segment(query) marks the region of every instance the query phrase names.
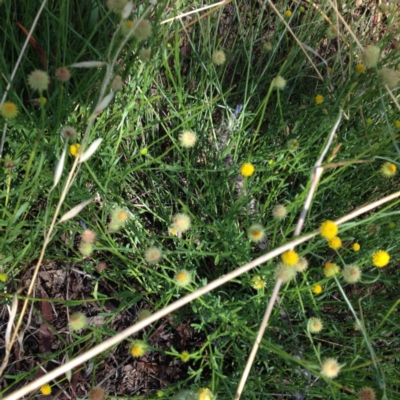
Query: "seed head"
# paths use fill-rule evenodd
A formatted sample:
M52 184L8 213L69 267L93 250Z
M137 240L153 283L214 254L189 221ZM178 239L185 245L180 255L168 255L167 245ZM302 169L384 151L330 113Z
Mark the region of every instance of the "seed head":
M151 315L151 312L149 311L150 310L145 309L141 310L138 314L138 317L137 317L139 321L142 321L147 318Z
M399 77L399 72L393 69L387 68L382 68L378 73L381 84L385 86L387 85L390 89L392 89L396 87L398 83Z
M133 342L130 350L131 355L136 358L138 357L142 357L146 352L148 347L146 343L145 342L140 340L137 340Z
M319 318L313 317L308 319L308 329L310 333L318 333L323 329L323 325L322 321Z
M300 144L298 140L294 139L292 139L287 142L287 146L290 152L296 152L299 148Z
M79 246L79 250L83 257L89 257L93 252L94 248L92 243L82 242L81 243Z
M175 281L176 285L182 287L186 287L190 284L192 280L192 276L190 272L184 269L180 270L175 274Z
M363 387L365 388L362 388L358 395L358 396L360 400L375 400L376 398L376 394L374 390L372 388L368 387Z
M111 85L111 89L115 91L117 91L122 90L123 86L123 82L121 76L117 75L116 75L113 80Z
M3 118L7 119L11 119L15 118L18 114L18 109L16 105L14 103L10 102L4 102L0 107L0 114Z
M340 272L340 268L337 264L328 262L328 263L325 264L324 271L324 275L327 277L332 277L336 275Z
M296 265L296 267L295 267L297 272L304 272L308 267L308 262L306 258L302 257L301 257L299 261Z
M240 171L240 173L245 177L249 177L254 174L255 168L251 163L245 163L241 166Z
M361 278L361 272L360 268L357 265L351 264L345 266L342 272L343 279L348 283L354 283L358 282Z
M287 82L282 76L278 75L272 81L272 86L280 90L283 90L285 87Z
M339 375L340 371L340 366L336 359L330 358L324 360L321 366L321 374L326 377L332 379L336 378Z
M72 331L79 331L84 328L87 324L87 320L86 315L80 312L78 312L71 315L70 318L69 324L71 332Z
M157 263L161 260L162 256L162 253L160 249L156 247L151 247L147 249L145 253L145 258L146 262L151 263Z
M338 33L337 27L333 25L331 25L327 28L326 32L326 36L329 38L327 39L335 39L337 37Z
M388 162L387 162L383 164L381 168L381 173L384 177L389 178L393 177L396 174L397 168L395 164Z
M146 48L142 48L139 52L139 59L143 62L149 62L151 57L151 50Z
M264 41L262 45L262 49L266 52L270 52L272 49L272 43L269 41Z
M88 394L88 396L89 400L104 400L105 396L105 394L104 390L100 387L93 387L95 388L91 388Z
M179 136L179 140L182 147L186 148L190 148L194 146L197 140L196 134L189 130L184 130Z
M152 34L152 26L151 24L148 20L144 19L140 21L135 20L133 26L137 26L133 33L133 36L137 38L139 41L146 40L150 38Z
M70 126L66 126L62 129L61 134L64 139L72 140L77 138L77 133L76 129Z
M330 248L335 250L340 248L342 246L342 242L340 238L338 237L334 237L328 240L328 245Z
M363 63L367 68L374 67L376 66L379 60L380 54L380 50L377 46L371 45L369 45L365 47L361 57Z
M290 266L285 265L285 264L281 262L279 263L278 263L275 269L274 274L275 279L279 279L283 282L287 282L294 278L295 277L297 272L296 270L297 269Z
M298 263L299 259L299 257L297 253L293 250L288 250L281 255L281 259L284 264L288 266L293 267Z
M106 4L107 6L110 10L111 11L118 14L121 13L128 1L129 0L107 0Z
M40 389L40 391L43 395L47 396L51 394L52 392L51 386L48 384L43 385Z
M101 262L99 262L96 266L97 270L100 272L104 272L107 268L107 264L103 261Z
M223 65L226 61L226 57L225 53L222 50L218 50L214 52L212 56L212 60L215 65L219 66Z
M189 230L191 226L191 220L189 216L189 215L183 213L179 213L173 216L172 223L171 229L172 228L176 229L177 233L183 233Z
M272 212L273 218L280 221L286 218L287 214L287 210L285 206L283 205L275 205L277 206L273 207Z
M65 67L60 67L56 70L55 74L56 78L62 82L65 82L69 80L71 76L69 69Z
M390 256L386 251L382 250L379 250L375 252L372 257L372 261L373 265L379 268L386 266L389 262L390 260Z
M260 242L265 236L265 234L263 226L258 224L251 225L248 231L248 238L253 241L256 242Z
M93 231L89 229L87 229L83 231L81 235L81 239L83 242L90 243L94 243L96 237L96 233Z
M34 90L42 91L47 90L50 80L48 75L46 72L39 70L34 70L28 77L28 83L30 87Z

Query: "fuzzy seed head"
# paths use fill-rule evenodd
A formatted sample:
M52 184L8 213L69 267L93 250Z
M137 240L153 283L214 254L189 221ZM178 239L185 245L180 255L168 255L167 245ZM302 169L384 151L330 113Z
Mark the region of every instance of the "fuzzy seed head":
M324 101L324 96L323 96L319 94L315 96L315 103L318 105L322 104Z
M218 50L214 52L212 56L212 60L215 65L219 66L223 65L226 61L226 57L225 53L222 50Z
M358 243L354 243L352 246L353 251L358 252L361 248L360 244Z
M179 213L173 216L171 229L172 228L175 229L177 233L183 233L189 230L191 226L191 220L189 216L189 215L183 213Z
M136 358L141 357L146 353L148 345L143 341L139 340L133 342L130 351L131 355Z
M143 48L139 51L139 59L143 62L149 62L151 57L151 50L146 48L147 49Z
M249 177L254 174L255 168L251 163L245 163L241 166L240 171L241 175L245 177Z
M111 89L114 91L117 91L122 90L123 86L123 82L121 76L117 75L113 78L113 80L111 85Z
M371 45L369 45L365 47L363 52L361 56L362 62L367 68L375 67L377 64L379 60L380 54L380 50L377 46Z
M358 395L358 398L361 400L375 400L376 398L376 394L374 390L372 388L368 387L363 387L365 388L362 388Z
M145 253L145 258L146 262L154 264L159 262L160 261L162 257L162 253L160 249L156 247L151 247L147 249Z
M89 229L87 229L83 231L81 235L81 239L83 242L90 243L94 243L96 237L96 233L93 231Z
M314 285L312 290L314 294L318 295L322 293L323 289L323 287L321 285L317 284L315 285Z
M308 319L308 329L310 333L318 333L323 329L323 325L322 321L319 318L313 317Z
M133 26L137 26L133 33L133 36L137 38L139 41L146 40L150 38L152 34L152 26L151 24L148 20L144 19L139 22L136 19Z
M254 289L259 290L263 289L266 285L266 282L258 275L256 276L255 276L251 279L252 285L251 285Z
M107 268L107 264L103 261L101 262L99 262L96 266L97 269L100 273L105 271Z
M142 321L147 318L151 315L151 312L149 310L145 309L141 310L138 314L138 321Z
M91 388L88 394L88 396L89 400L104 400L105 396L105 394L104 390L100 387L93 387L95 388Z
M47 396L51 394L52 392L51 386L48 384L43 385L40 389L40 391L43 395Z
M288 250L281 255L281 259L284 264L288 266L293 267L298 263L299 259L299 257L297 253L293 250Z
M70 317L69 326L71 331L79 331L84 328L87 324L87 320L86 315L80 312L78 312L73 314Z
M275 269L274 274L275 279L279 279L283 282L287 282L291 280L295 277L297 272L295 268L288 266L281 262L279 263L278 263Z
M337 26L331 25L327 28L326 33L326 35L328 39L332 39L331 40L336 38L338 34L338 31L336 27Z
M83 257L89 257L93 252L94 248L92 243L82 242L81 243L79 246L79 250Z
M107 0L106 4L110 11L111 11L118 14L122 12L128 1L129 0Z
M287 81L282 76L278 75L272 81L272 86L279 90L283 90L285 88Z
M272 49L272 43L268 41L264 41L262 47L263 51L266 52L270 52Z
M65 67L60 67L55 71L55 75L58 80L62 82L65 82L69 80L71 76L69 69Z
M302 257L301 257L299 261L296 265L296 267L295 267L297 272L304 272L308 267L308 262L306 258Z
M46 72L39 70L34 70L28 77L28 83L30 87L34 90L42 91L47 90L50 80L48 75Z
M372 261L373 265L379 268L381 268L385 266L389 263L390 259L390 255L385 251L383 250L379 250L375 252L372 257Z
M189 130L184 130L179 136L180 145L185 148L190 148L195 146L197 139L196 134Z
M351 283L352 284L358 282L361 278L361 272L360 268L356 265L352 264L347 264L343 269L342 274L343 278L347 283Z
M260 242L265 236L265 234L263 226L258 224L251 225L248 231L248 238L252 241L256 242Z
M272 212L273 218L279 221L284 220L286 217L288 212L287 211L286 207L283 205L275 205L277 206L273 207Z
M391 178L396 174L397 168L395 164L388 162L387 162L383 164L381 168L381 174L386 178Z
M337 264L328 262L328 263L325 264L324 271L324 275L327 277L332 277L340 273L340 268Z
M182 287L186 287L190 284L192 280L192 276L190 272L184 269L180 270L175 274L175 275L174 279L177 286Z
M77 137L77 133L76 129L70 126L66 126L62 129L61 134L64 139L72 140L76 138Z
M292 139L287 142L287 146L290 152L296 152L299 148L300 144L298 140L294 139Z
M383 86L387 86L391 89L393 89L397 86L399 78L399 72L393 69L387 68L382 68L378 73L380 81Z
M0 107L0 114L3 118L7 119L11 119L15 118L18 114L18 109L16 105L14 103L10 102L4 102Z
M324 360L321 366L321 374L326 377L332 379L336 378L339 375L340 371L340 366L336 359L330 358Z
M330 248L335 250L340 248L342 246L342 242L340 238L338 237L333 237L333 238L328 240L328 245Z

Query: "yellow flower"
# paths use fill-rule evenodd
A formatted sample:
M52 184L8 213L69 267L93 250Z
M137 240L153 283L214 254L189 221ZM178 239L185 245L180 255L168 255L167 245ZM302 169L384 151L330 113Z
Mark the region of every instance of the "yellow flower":
M18 114L18 109L16 105L14 103L10 102L6 102L0 105L0 113L3 117L7 119L11 119L15 118Z
M372 259L373 265L379 268L386 266L388 264L390 260L390 256L386 251L382 250L378 250L373 254Z
M220 66L224 64L226 60L226 56L224 52L222 50L218 50L214 52L212 56L212 60L215 65Z
M357 252L359 251L361 247L359 243L354 243L352 246L353 251Z
M148 153L148 149L146 148L144 148L140 150L140 154L142 155L146 155Z
M322 236L328 240L333 238L337 235L338 231L338 227L333 221L327 220L321 224L320 229L321 236Z
M332 277L336 275L340 272L340 268L337 264L328 262L328 263L325 264L324 271L324 275L327 277Z
M131 355L136 358L139 357L143 356L146 353L147 349L147 345L144 341L138 340L136 341L134 341L130 350Z
M371 118L367 118L366 120L366 124L369 125L370 125L374 122L373 121Z
M0 281L2 282L6 282L7 278L7 274L3 273L0 273Z
M211 389L205 388L201 388L197 393L198 397L198 400L211 400L214 398L213 393L209 390Z
M394 124L396 128L400 128L400 121L398 120L396 120Z
M74 144L70 145L69 151L70 149L70 153L73 157L77 157L78 156L81 145L78 143L79 144Z
M294 266L298 263L299 259L299 257L297 253L293 250L288 250L281 255L282 262L287 266Z
M328 246L333 249L335 250L340 248L342 246L342 242L340 238L338 237L333 237L333 238L328 240Z
M184 351L182 352L180 357L183 362L187 362L189 360L190 356L190 354L186 351Z
M40 96L38 100L39 104L44 105L47 103L47 98L42 96L41 98Z
M265 281L259 276L255 276L251 279L252 285L253 288L257 290L263 289L266 285Z
M318 94L319 95L315 96L315 103L318 105L322 104L324 101L324 97L322 95Z
M363 64L360 64L356 65L356 72L360 74L364 73L365 71L365 66Z
M292 14L291 10L286 10L285 12L285 16L288 18L290 18Z
M313 286L313 293L317 295L321 293L322 293L323 289L323 287L321 285L317 284Z
M40 389L40 392L44 395L46 396L51 394L52 392L51 386L48 384L43 385Z
M264 229L261 225L257 224L255 224L250 227L248 231L248 238L253 241L256 242L260 242L265 236Z
M310 333L318 333L323 329L323 325L322 321L318 318L314 317L310 317L308 321L308 329Z
M382 175L387 178L390 178L394 176L397 170L397 167L393 163L387 162L382 165L381 170Z
M184 287L188 286L191 282L192 280L192 276L190 272L184 269L182 269L175 274L175 282L177 286Z
M254 174L255 168L251 163L246 163L241 166L240 171L241 174L246 177L249 177Z

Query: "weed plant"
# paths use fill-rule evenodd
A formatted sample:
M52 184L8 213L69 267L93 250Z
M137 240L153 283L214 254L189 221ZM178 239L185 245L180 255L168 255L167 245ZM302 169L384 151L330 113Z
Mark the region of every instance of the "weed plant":
M3 355L1 396L7 399L21 398L20 389L36 381L35 395L63 395L94 399L110 398L239 399L396 399L399 391L400 322L398 318L399 248L398 199L393 200L340 224L338 235L324 231L281 256L274 258L216 288L55 378L46 380L46 373L104 342L137 321L145 321L156 312L213 281L292 240L302 210L315 180L315 165L326 147L320 180L301 227L304 232L318 231L325 220L334 221L394 192L398 186L400 112L397 83L399 18L398 5L357 2L275 2L228 0L208 9L212 1L185 1L133 2L124 19L113 9L125 1L47 1L39 16L40 2L3 0L0 5L1 35L0 70L2 146L0 298L2 309ZM280 285L289 264L294 272L273 297L270 317L242 393L236 392L276 281ZM50 82L46 90L34 90L31 72L45 70ZM39 19L25 50L22 46L37 15ZM371 60L369 44L380 49L376 63ZM60 79L60 67L68 68L70 79ZM20 55L21 61L14 77L10 76ZM81 157L93 153L84 163Z

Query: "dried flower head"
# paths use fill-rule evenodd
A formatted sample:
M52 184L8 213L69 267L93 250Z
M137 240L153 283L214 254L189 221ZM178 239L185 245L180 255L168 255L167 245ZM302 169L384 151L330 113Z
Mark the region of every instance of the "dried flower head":
M142 357L146 352L148 347L146 343L145 342L140 340L135 340L137 341L133 341L130 351L131 355L136 358L138 357Z
M156 247L151 247L147 249L145 253L145 258L146 262L151 263L157 263L161 260L162 256L162 253L160 249Z
M177 286L183 287L187 287L192 281L192 276L190 272L184 269L180 270L175 274L175 275L174 279Z
M141 310L138 314L138 317L137 317L139 321L142 321L147 318L151 315L151 312L149 311L150 310L145 309Z
M180 357L183 362L187 362L190 358L190 356L189 352L185 351L183 351L180 356Z
M133 33L133 36L140 41L149 39L151 37L152 33L152 27L151 23L147 20L143 19L139 21L137 20L133 21L135 27L136 27Z
M380 54L380 50L377 46L371 45L369 45L365 47L361 57L363 63L367 68L374 67L376 66L379 60Z
M361 390L358 394L358 398L361 400L375 400L376 398L376 394L374 390L372 388L368 387L365 387L361 389Z
M273 218L280 221L286 218L288 212L287 211L286 207L283 205L275 205L277 206L273 207L272 212Z
M121 228L125 223L128 219L128 214L126 210L120 207L116 207L111 213L110 223L109 221L108 227L111 232L115 232Z
M264 41L262 44L262 48L264 52L270 52L272 49L272 43L269 41Z
M50 80L48 75L46 72L39 70L34 70L28 77L28 83L30 87L34 90L42 91L47 90Z
M59 67L55 72L55 74L56 78L62 82L65 82L69 80L71 76L69 69L65 67Z
M338 237L334 237L328 240L328 245L330 248L335 250L340 248L342 246L342 242L340 238Z
M382 85L387 86L391 89L395 88L397 86L399 78L399 72L393 69L387 68L382 68L378 73L379 78Z
M348 283L354 283L358 282L361 278L361 272L360 268L356 265L352 264L348 264L343 268L342 275L344 280Z
M179 140L182 147L186 148L190 148L194 146L197 140L196 134L189 130L184 130L179 136Z
M189 216L189 215L182 213L177 213L179 214L175 214L172 220L172 224L171 228L175 229L177 233L183 233L189 230L191 226L191 220Z
M361 248L360 244L358 243L354 243L352 246L353 251L358 252Z
M76 312L70 316L69 325L71 331L78 331L84 328L87 324L87 320L86 315L80 312Z
M373 265L379 268L386 266L389 262L390 260L390 256L386 251L382 250L379 250L375 252L372 257L372 261Z
M89 229L85 229L82 233L81 236L81 240L84 242L90 243L94 243L96 237L96 233L93 231Z
M222 50L218 50L214 52L212 56L212 60L215 65L219 66L223 65L226 61L226 57L225 53Z
M78 142L77 144L73 144L69 146L70 153L73 157L77 157L79 154L80 148L81 146Z
M337 264L328 262L328 263L325 264L324 271L324 275L327 277L332 277L340 273L340 268Z
M332 379L336 378L339 375L340 371L340 366L336 359L330 358L324 360L321 366L321 374L326 377Z
M99 262L96 266L97 270L100 272L104 272L107 268L107 264L103 261Z
M82 242L81 242L79 246L79 250L83 257L89 257L93 252L94 248L92 243Z
M111 84L111 89L115 91L117 91L122 90L123 86L123 84L122 77L120 75L116 75L113 79L112 83Z
M249 177L254 174L255 169L254 165L250 163L245 163L241 166L240 171L241 175L242 175L245 177Z
M285 88L287 81L282 76L278 75L272 81L272 86L278 89L278 90L282 90Z
M248 238L253 241L256 242L260 242L265 236L265 234L263 226L258 224L253 224L248 230Z
M51 394L52 392L51 386L48 384L43 385L40 389L40 391L43 395L47 396Z
M279 263L278 263L275 269L274 274L275 279L279 279L283 282L287 282L293 279L296 275L297 271L296 269L281 262Z
M118 14L122 12L128 1L129 0L107 0L106 4L107 6L110 10L111 11Z
M14 103L10 102L4 102L0 107L0 114L3 118L7 119L11 119L15 118L18 114L18 109L16 105Z
M290 139L287 143L287 148L288 146L289 151L294 152L296 152L299 148L300 144L298 140L294 139Z
M121 32L122 36L128 36L131 32L134 26L134 22L130 20L125 20L127 21L123 21L121 25Z
M338 30L336 26L332 25L331 25L327 28L326 33L326 35L328 39L335 39L338 35Z
M259 290L263 289L266 285L265 279L264 281L259 275L257 275L252 277L251 282L252 283L251 285L254 289Z
M293 267L298 263L299 259L299 257L297 253L293 250L289 250L281 254L281 259L284 264L288 266Z
M77 133L76 129L70 126L66 126L62 129L61 134L64 139L72 140L76 138L77 137Z
M104 390L100 387L93 387L95 388L91 388L88 394L88 396L89 400L104 400L105 396L105 394Z
M324 101L324 96L323 96L319 94L315 96L315 103L318 105L322 104Z
M318 333L323 329L323 325L322 321L318 318L314 317L310 317L308 321L308 329L310 333Z
M318 295L322 293L323 289L323 288L320 284L316 284L314 285L312 290L314 294Z
M308 262L306 258L302 257L301 257L295 267L297 272L304 272L308 267Z
M213 394L210 389L206 388L202 388L197 392L198 400L213 400L214 397Z
M146 48L142 48L139 52L138 57L139 55L139 59L143 62L149 62L151 57L151 50Z
M387 162L383 164L381 168L381 173L384 177L389 178L393 177L396 174L397 168L395 164L388 162Z

